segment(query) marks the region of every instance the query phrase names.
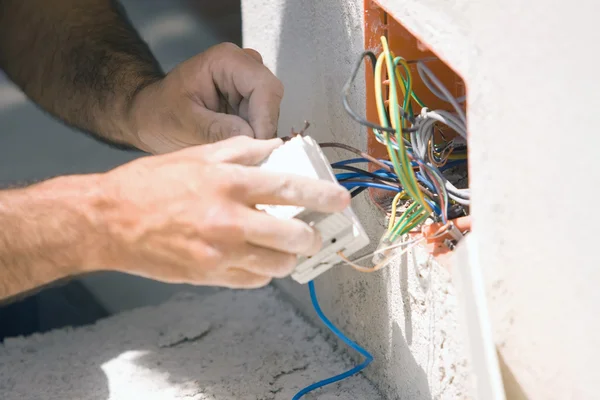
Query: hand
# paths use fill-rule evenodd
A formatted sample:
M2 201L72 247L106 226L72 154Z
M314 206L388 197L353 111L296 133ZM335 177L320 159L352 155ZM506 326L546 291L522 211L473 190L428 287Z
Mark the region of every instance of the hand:
M242 49L232 44L224 43L213 47L177 66L164 79L145 87L135 97L132 108L133 123L132 128L138 140L137 146L143 150L153 153L164 153L195 145L211 143L234 136L241 135L261 139L268 139L276 136L279 109L283 94L283 84L263 65L261 55L254 50Z
M108 249L100 261L102 265L114 265L120 271L168 282L223 286L233 288L251 288L266 285L271 279L287 276L295 267L298 255L313 255L321 248L321 240L318 231L298 220L280 220L256 209L255 204L296 205L323 212L342 211L350 202L349 193L340 186L329 182L292 175L274 174L255 167L282 143L280 139L264 140L236 137L214 144L194 147L164 155L141 158L107 173L102 179L101 191L108 196L100 213L102 224L97 230L109 232L101 247Z

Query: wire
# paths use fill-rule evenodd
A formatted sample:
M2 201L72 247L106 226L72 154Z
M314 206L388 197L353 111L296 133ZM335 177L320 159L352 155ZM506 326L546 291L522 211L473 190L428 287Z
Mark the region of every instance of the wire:
M357 196L364 191L368 189L367 187L357 187L357 188L350 192L351 198L353 198Z
M388 226L388 232L392 232L391 231L394 225L396 217L397 207L398 203L402 197L405 193L403 191L396 194L392 201L392 206L389 223Z
M391 125L395 130L395 136L399 148L396 152L389 144L388 133L385 134L386 142L391 161L394 165L394 169L400 181L402 186L409 196L419 203L428 212L432 211L430 207L424 198L423 193L420 189L416 180L416 177L412 169L407 166L411 164L404 144L402 121L398 112L399 107L398 102L395 73L396 69L393 59L393 55L390 51L385 36L381 36L383 50L382 54L378 57L375 70L375 87L378 113L380 118L380 123L388 126L391 121ZM390 82L389 87L390 111L392 118L388 121L384 111L385 107L381 90L383 66L385 62L388 78ZM410 96L406 96L404 104L410 100ZM409 70L407 80L411 80ZM406 90L410 90L410 86Z
M434 95L452 104L463 123L466 125L466 116L462 108L459 103L459 99L458 101L443 84L424 63L418 61L417 65L417 69L421 78L423 82ZM433 83L439 90L438 92L431 83Z
M341 185L347 189L351 189L357 187L361 187L381 189L385 190L398 192L402 190L401 189L397 187L371 182L362 181L354 183L355 182L349 181L351 182L340 182L340 186Z
M392 184L397 185L398 181L393 174L387 174L383 173L371 172L354 167L345 165L347 166L338 166L333 168L338 169L346 170L354 172L354 174L344 174L350 176L356 176L369 177L375 180L380 180L392 183ZM338 178L338 180L345 178ZM342 175L341 173L337 175Z
M344 107L348 114L356 121L362 125L382 132L386 132L395 133L394 129L388 127L384 127L368 121L364 118L358 115L349 105L348 98L352 85L356 79L364 58L368 57L374 70L375 69L376 61L376 57L374 53L370 51L365 51L357 61L350 77L345 84L342 90L342 99ZM404 110L400 110L404 117L408 118L409 116Z
M396 245L392 246L379 250L353 261L349 260L341 251L337 253L343 261L359 272L370 273L375 272L380 270L386 266L394 259L403 255L416 246L422 241L425 240L425 237L420 237L420 238L400 243ZM393 249L399 247L406 245L408 246L399 253L395 253L387 257L376 265L372 267L364 267L355 263L361 260L379 253Z
M354 350L366 358L362 363L347 371L340 374L320 381L312 384L299 391L291 400L299 400L306 394L312 391L347 378L361 371L369 365L373 361L373 357L368 351L357 344L350 339L343 333L326 317L321 308L318 301L315 288L314 281L310 281L308 284L312 304L317 314L325 326L331 330L336 336Z
M358 155L363 158L376 165L390 172L394 172L392 168L385 163L373 157L367 153L357 149L353 147L342 143L332 142L327 142L325 143L321 143L319 144L321 148L329 148L327 147L340 148L346 150Z

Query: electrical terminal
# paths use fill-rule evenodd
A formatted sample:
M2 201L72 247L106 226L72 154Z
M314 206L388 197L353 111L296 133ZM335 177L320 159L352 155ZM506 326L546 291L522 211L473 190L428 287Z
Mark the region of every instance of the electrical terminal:
M442 243L452 251L456 246L464 237L464 233L470 230L471 222L470 217L466 216L449 221L447 224L436 222L422 227L422 233L428 243Z
M393 250L392 247L392 242L389 238L388 235L384 235L380 240L378 245L376 249L373 254L372 260L373 264L377 265L385 260Z

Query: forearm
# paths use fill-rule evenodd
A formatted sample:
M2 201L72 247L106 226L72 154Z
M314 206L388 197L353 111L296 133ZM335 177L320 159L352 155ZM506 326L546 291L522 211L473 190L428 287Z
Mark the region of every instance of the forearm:
M162 78L163 73L148 48L133 28L116 0L63 0L59 1L37 0L0 0L0 65L14 82L22 88L29 97L50 113L69 124L113 142L138 146L137 134L130 123L129 115L133 98L145 86Z
M96 176L92 175L57 178L21 189L0 191L0 303L19 294L49 283L90 270L94 262L99 243L94 206L101 197L94 193L98 188Z

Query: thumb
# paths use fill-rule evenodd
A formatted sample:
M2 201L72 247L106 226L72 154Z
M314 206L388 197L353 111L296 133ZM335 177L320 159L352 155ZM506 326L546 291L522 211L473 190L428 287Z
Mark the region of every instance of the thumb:
M211 144L201 146L197 148L201 153L201 157L208 163L227 163L251 166L257 165L266 159L271 153L284 142L279 138L267 140L262 140L250 138L246 136L237 136Z
M213 143L236 136L245 136L253 138L255 136L252 128L246 121L238 116L216 112L203 108L197 114L198 127L197 128L199 134L209 143Z

